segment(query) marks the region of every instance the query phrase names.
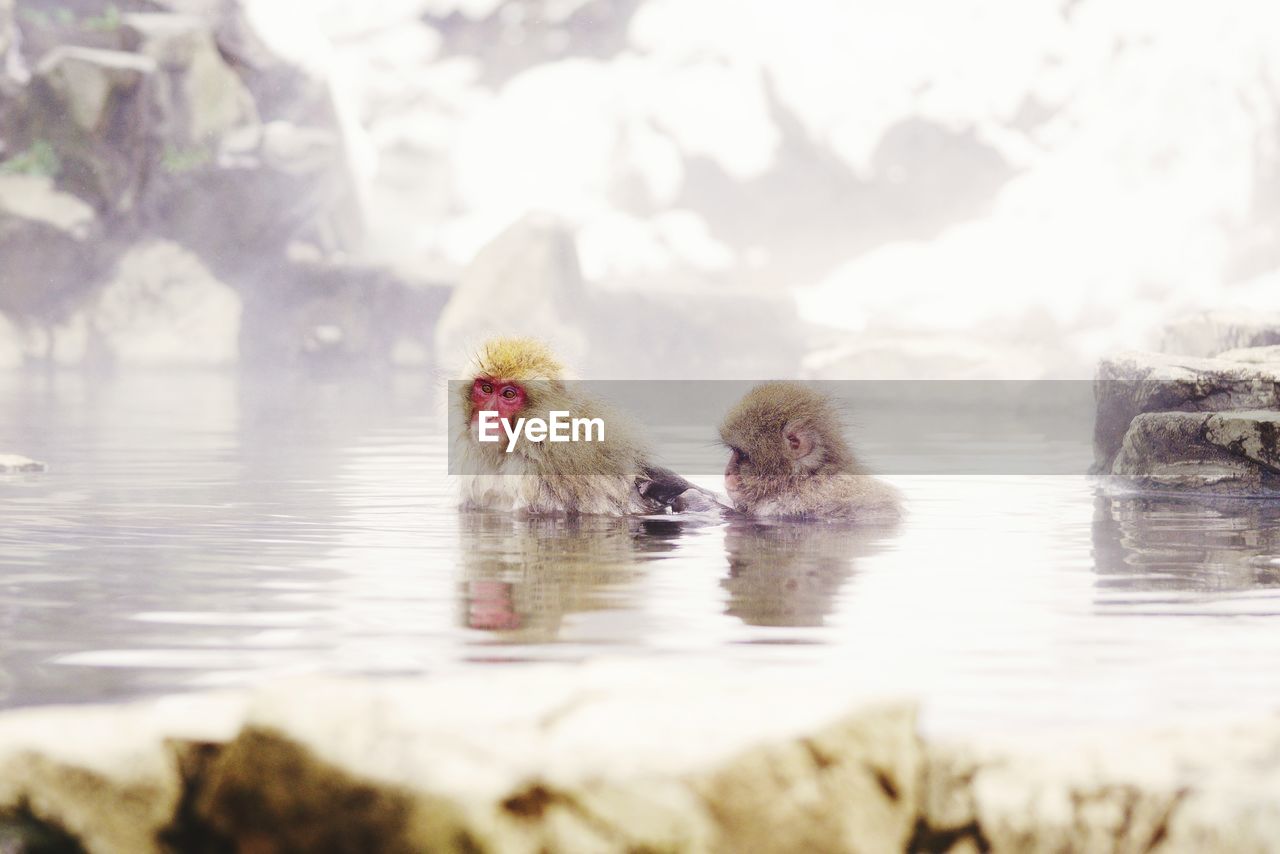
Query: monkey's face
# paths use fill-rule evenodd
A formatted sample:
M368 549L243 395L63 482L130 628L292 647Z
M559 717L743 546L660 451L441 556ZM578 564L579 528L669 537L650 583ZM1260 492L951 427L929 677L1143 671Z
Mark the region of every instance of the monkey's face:
M736 504L741 504L743 496L742 491L742 469L744 463L751 463L746 454L737 448L730 446L730 459L725 470L725 489L730 499Z
M797 473L796 460L788 451L786 432L782 426L757 424L754 429L738 430L731 427L722 431L722 440L731 453L725 471L725 489L734 504L742 509L749 509L762 500L784 491Z
M478 421L481 412L495 412L503 423L507 423L526 407L527 399L527 392L524 386L517 382L484 375L474 378L469 397L470 422L474 423Z
M532 409L537 410L552 398L547 392L558 388L562 368L544 345L531 339L515 338L495 338L485 343L462 377L470 380L459 384L458 398L465 421L473 433L483 412L495 412L501 423L511 426L511 421Z
M784 495L812 472L822 457L822 442L817 428L803 419L788 419L785 413L762 413L750 411L729 419L721 428L721 440L731 453L725 472L725 489L735 506L748 512L762 501Z

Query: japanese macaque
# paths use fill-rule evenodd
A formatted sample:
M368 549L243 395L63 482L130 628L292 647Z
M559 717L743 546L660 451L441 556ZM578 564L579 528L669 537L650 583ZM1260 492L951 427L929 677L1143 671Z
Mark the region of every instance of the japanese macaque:
M900 517L900 501L896 490L864 472L844 438L836 411L826 396L797 383L773 382L754 387L727 415L720 429L720 437L732 454L725 471L725 488L737 511L755 517L834 519L863 522L888 522Z
M712 510L720 506L714 495L649 462L647 450L626 421L599 402L577 392L564 382L564 368L543 343L527 338L497 338L486 343L476 356L455 398L461 418L455 418L453 471L459 475L463 507L535 514L596 514L619 515ZM579 441L517 440L520 423L553 422L552 413L562 413L580 423L600 422L598 431L587 425ZM496 432L501 441L480 441L486 433L491 440Z

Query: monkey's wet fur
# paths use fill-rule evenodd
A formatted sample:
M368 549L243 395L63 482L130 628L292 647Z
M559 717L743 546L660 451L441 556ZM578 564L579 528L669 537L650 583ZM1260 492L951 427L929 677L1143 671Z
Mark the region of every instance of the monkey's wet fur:
M601 402L574 391L564 382L564 368L544 343L528 338L492 338L475 354L455 402L463 415L454 439L463 507L473 509L499 510L527 514L590 514L621 515L718 510L724 507L714 495L650 461L650 453L628 423ZM549 420L551 411L571 412L575 418L602 418L608 427L601 442L527 442L516 445L509 454L502 443L479 442L476 426L481 411L497 412L500 419L535 418Z
M725 472L726 490L738 513L760 518L828 519L878 523L892 522L901 516L901 502L897 490L869 475L861 466L843 435L839 414L826 396L799 383L771 382L755 387L728 413L720 428L720 438L732 453Z
M564 367L545 344L532 338L506 337L489 340L473 357L455 400L462 416L454 439L463 507L531 514L588 514L621 515L728 510L714 494L651 462L650 452L628 423L601 402L573 390L564 381ZM890 522L901 516L897 491L864 472L842 434L838 414L825 396L798 383L772 382L755 387L727 414L719 435L732 454L726 470L726 488L737 512L751 517ZM480 412L494 412L505 421L522 418L550 419L551 411L570 412L577 418L601 418L609 425L602 442L524 442L507 449L502 443L480 442L476 427Z

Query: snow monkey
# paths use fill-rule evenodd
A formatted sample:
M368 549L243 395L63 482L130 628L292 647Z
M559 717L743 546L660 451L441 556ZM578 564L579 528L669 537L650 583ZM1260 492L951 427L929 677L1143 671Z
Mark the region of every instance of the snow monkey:
M463 507L535 514L597 514L618 515L711 510L721 506L713 494L648 461L648 453L627 422L599 402L577 392L564 382L564 368L544 343L528 338L495 338L483 345L465 374L454 401L462 418L454 418L454 471L459 474ZM553 439L557 423L561 429L561 439Z
M725 471L726 491L738 511L756 517L815 518L873 522L890 522L900 515L900 502L896 490L865 473L843 437L838 416L828 397L799 383L771 382L756 386L730 410L720 428L720 437L732 454Z

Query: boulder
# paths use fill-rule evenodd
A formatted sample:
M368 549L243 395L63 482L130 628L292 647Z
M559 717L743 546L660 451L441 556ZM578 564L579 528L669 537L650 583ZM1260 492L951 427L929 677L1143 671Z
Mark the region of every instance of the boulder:
M51 144L62 163L61 185L103 211L129 211L135 206L147 167L151 121L148 86L158 67L154 59L129 52L68 46L55 47L38 64L21 115L21 141L28 145Z
M613 663L609 666L543 667L502 674L471 674L424 681L295 680L247 697L204 695L123 706L54 709L0 714L0 834L9 815L33 830L57 829L91 852L150 852L164 850L394 851L693 850L707 851L902 850L917 824L922 758L913 709L905 704L853 702L850 688L780 675L786 689L716 667L650 668Z
M165 14L130 14L123 16L122 38L126 49L155 61L158 69L151 94L156 107L157 124L153 131L163 140L164 148L160 162L162 172L182 171L212 159L216 145L220 138L241 128L257 126L258 120L253 98L236 73L220 56L211 31L201 19L193 16Z
M924 806L917 850L945 850L956 844L970 846L959 850L1040 852L1063 851L1270 851L1280 831L1280 809L1275 796L1280 783L1280 725L1274 719L1245 724L1213 725L1158 731L1109 731L1043 739L961 744L951 739L930 744L924 784Z
M686 671L673 675L647 670L643 680L629 666L506 673L501 695L488 674L417 684L331 684L258 696L244 729L212 766L196 808L205 824L244 847L256 840L270 840L277 850L316 850L319 840L342 840L333 850L470 850L516 852L603 850L901 850L913 830L921 759L912 710L907 706L875 705L841 715L830 702L793 703L747 677Z
M796 373L803 352L801 328L792 303L787 299L712 292L613 289L583 282L573 231L553 218L533 214L518 221L480 250L463 274L436 327L437 360L456 365L483 340L495 334L531 335L547 340L568 364L589 368L590 378L635 379L658 377L749 378Z
M190 700L178 698L140 704L110 706L47 708L13 711L0 715L0 841L4 838L7 815L12 835L72 837L81 848L56 848L47 850L83 850L97 854L158 852L179 811L185 788L183 770L202 743L228 740L235 732L244 705L229 697L208 695Z
M331 117L311 125L292 119L261 120L254 96L242 76L247 71L229 64L209 22L198 16L178 14L131 14L123 17L122 43L157 65L150 88L152 149L150 173L138 218L143 229L193 249L219 278L243 290L249 283L247 276L257 266L284 261L291 243L301 240L326 249L353 249L360 229L347 221L360 212L353 191L344 131Z
M314 151L317 142L323 143L323 161L311 156L296 165L291 174L308 179L300 187L313 206L298 235L327 253L351 253L362 249L366 234L366 188L375 167L375 156L355 112L330 78L333 56L328 40L312 15L296 15L288 4L232 2L228 0L165 0L169 7L203 16L212 26L220 55L233 67L252 96L260 120L280 136L278 150L287 150L289 145L302 144ZM267 201L273 209L281 207L281 196L248 196L245 211L255 202Z
M341 204L342 194L334 183L334 170L340 170L342 157L340 140L329 131L276 122L260 128L250 127L230 134L215 147L217 156L177 152L160 170L165 173L148 188L140 217L144 229L155 235L177 242L195 252L217 277L241 291L257 285L273 287L255 274L264 267L284 263L293 242L336 247L329 218Z
M224 851L760 851L1141 851L1270 850L1280 831L1280 723L1271 719L1160 730L921 736L911 705L861 699L837 670L742 670L692 662L624 663L618 660L574 667L543 666L413 680L297 679L247 694L195 695L125 705L8 711L0 715L0 840L54 840L69 850L96 852Z
M1160 348L1162 352L1197 357L1212 357L1228 350L1280 344L1280 313L1233 311L1207 311L1184 318L1168 325L1164 331Z
M1095 383L1097 410L1094 433L1095 473L1109 473L1135 417L1144 412L1207 412L1250 409L1280 409L1280 371L1264 364L1144 353L1126 353L1103 361L1099 367Z
M115 365L158 367L175 366L224 367L237 363L241 302L238 293L215 278L192 253L168 241L147 241L131 247L122 257L110 283L84 308L94 345L90 354L99 368L104 360Z
M267 21L288 37L287 15L251 13L244 3L127 3L123 15L110 4L103 13L87 6L50 11L32 7L24 11L49 45L38 62L35 77L2 117L8 157L36 161L62 188L95 207L109 235L126 244L141 234L168 239L193 249L219 278L240 289L242 277L265 257L274 263L284 259L292 243L302 241L328 252L357 250L363 236L363 204L351 122L346 120L323 69L272 53L274 42L252 39ZM236 52L251 42L252 52Z
M90 291L108 264L111 249L101 243L102 231L94 210L78 197L56 189L51 176L40 174L0 174L0 286L0 312L21 323L31 320L54 319L65 314Z
M1259 494L1280 488L1280 411L1233 411L1220 413L1186 412L1147 412L1134 417L1110 472L1144 489L1203 491L1224 494Z
M484 339L497 334L533 335L549 341L563 360L575 365L583 365L589 349L587 295L571 230L551 217L532 215L519 220L480 250L466 270L440 316L436 329L436 361L448 365L459 365Z

